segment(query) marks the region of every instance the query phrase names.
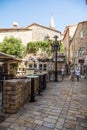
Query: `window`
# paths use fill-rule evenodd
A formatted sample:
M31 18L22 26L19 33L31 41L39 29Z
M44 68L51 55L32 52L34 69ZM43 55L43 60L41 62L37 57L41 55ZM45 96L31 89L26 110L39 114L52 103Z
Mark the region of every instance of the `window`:
M81 40L83 37L83 32L81 30L80 35Z

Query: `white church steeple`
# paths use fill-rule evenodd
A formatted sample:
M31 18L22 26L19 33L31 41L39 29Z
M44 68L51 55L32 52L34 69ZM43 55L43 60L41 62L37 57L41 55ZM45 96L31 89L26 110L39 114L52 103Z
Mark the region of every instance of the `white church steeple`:
M50 28L55 29L55 26L53 16L51 16L50 23Z

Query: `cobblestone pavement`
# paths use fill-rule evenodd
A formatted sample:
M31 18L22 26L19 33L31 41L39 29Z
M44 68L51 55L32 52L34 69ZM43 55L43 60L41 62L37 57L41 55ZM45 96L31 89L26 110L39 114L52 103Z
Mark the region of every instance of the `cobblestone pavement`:
M17 114L12 114L7 117L5 121L0 124L0 130L87 130L87 79L80 79L80 82L74 81L76 82L72 82L68 80L68 78L67 77L64 81L56 83L57 82L53 82L47 83L47 87L46 90L43 91L43 95L41 96L37 96L35 97L37 101L33 103L28 102L19 110Z

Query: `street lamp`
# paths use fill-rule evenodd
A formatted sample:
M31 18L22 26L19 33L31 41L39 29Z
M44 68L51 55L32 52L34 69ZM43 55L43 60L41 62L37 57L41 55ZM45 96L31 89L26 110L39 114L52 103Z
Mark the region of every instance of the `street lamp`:
M58 80L57 73L57 53L60 49L60 46L58 41L57 40L58 36L56 34L54 37L55 40L53 44L52 45L52 51L55 52L55 82L59 81Z

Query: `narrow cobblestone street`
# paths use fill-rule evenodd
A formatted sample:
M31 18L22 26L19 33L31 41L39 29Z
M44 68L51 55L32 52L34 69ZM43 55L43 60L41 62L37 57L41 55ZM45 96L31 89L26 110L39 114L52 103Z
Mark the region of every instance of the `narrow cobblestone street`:
M78 83L77 81L71 82L67 77L64 81L56 83L54 82L49 82L48 81L46 90L43 91L42 96L36 96L36 102L32 103L28 102L19 110L17 114L9 114L5 121L0 124L0 130L87 130L87 79L80 79L80 81Z

